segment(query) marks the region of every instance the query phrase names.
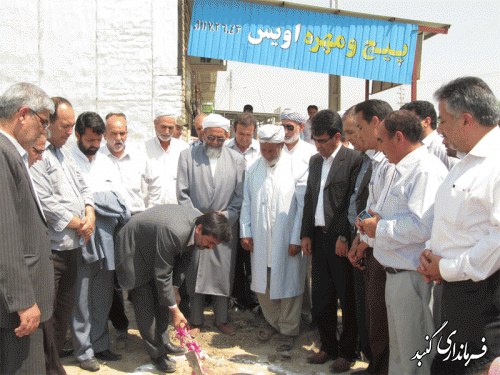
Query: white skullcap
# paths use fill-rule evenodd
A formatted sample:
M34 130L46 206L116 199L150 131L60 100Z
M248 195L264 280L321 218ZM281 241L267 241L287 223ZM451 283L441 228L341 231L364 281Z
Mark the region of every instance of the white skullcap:
M154 118L155 120L159 118L160 117L166 116L167 117L171 117L175 119L179 116L177 112L171 109L160 108L155 110L155 116Z
M203 119L202 125L204 130L207 128L212 127L216 127L224 129L227 132L229 132L230 124L230 120L229 120L218 114L214 114L212 113Z
M259 126L257 134L258 138L261 143L280 143L284 142L285 132L283 126L269 124Z
M283 110L283 111L280 115L280 119L283 120L283 119L293 121L298 123L299 124L305 123L306 120L302 115L295 111L289 108L287 108Z

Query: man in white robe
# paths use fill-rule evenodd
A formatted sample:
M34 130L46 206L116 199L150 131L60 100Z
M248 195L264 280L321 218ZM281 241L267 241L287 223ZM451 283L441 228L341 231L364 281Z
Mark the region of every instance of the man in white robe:
M272 328L259 332L259 338L267 341L276 330L283 335L283 343L276 349L280 351L291 350L295 338L299 333L302 299L305 281L306 259L300 248L300 228L302 219L303 201L307 180L307 169L299 168L290 156L282 151L285 133L281 126L271 125L264 125L259 128L258 135L262 155L248 171L244 186L244 198L240 218L240 236L243 248L252 253L252 280L251 289L256 292L265 318Z

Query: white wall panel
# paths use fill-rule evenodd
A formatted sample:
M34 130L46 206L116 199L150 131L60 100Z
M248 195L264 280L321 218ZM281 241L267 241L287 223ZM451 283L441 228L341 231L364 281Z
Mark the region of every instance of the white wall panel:
M134 100L143 101L152 99L152 66L151 43L151 31L147 28L128 28L124 29L107 29L99 30L97 42L98 56L97 62L98 68L98 100L109 101Z
M180 76L154 76L154 87L153 96L154 94L153 108L162 108L174 110L176 113L181 114L182 104L182 85Z
M80 108L84 110L96 110L96 4L95 0L41 0L40 5L40 45L41 73L40 85L52 96L62 96L71 101L77 111Z
M178 57L178 0L152 0L153 30L153 75L177 75Z
M4 92L8 87L17 82L24 81L38 84L39 77L38 34L38 8L37 4L30 0L3 1L0 13L0 86L1 92Z
M139 1L133 0L97 0L97 30L110 29L117 29L124 30L132 28L138 28L143 29L147 28L151 29L152 25L151 4L151 0L143 0Z

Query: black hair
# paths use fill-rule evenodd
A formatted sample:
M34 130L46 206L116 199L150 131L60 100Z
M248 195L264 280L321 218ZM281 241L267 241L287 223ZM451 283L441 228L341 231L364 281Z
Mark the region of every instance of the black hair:
M95 112L84 112L79 115L76 121L75 128L75 132L81 136L85 134L86 129L89 128L95 133L99 135L103 134L106 128L105 124L100 115Z
M387 116L384 120L384 124L385 128L389 134L389 137L392 138L398 130L400 131L408 141L414 144L419 143L421 139L423 130L419 117L412 112L408 110L400 110L392 113Z
M373 117L378 117L379 121L383 121L393 110L390 105L386 102L382 100L376 99L371 99L357 104L355 108L355 113L357 114L360 112L362 112L364 120L368 122L372 121Z
M322 136L326 132L330 137L334 137L339 132L342 138L343 132L343 128L342 121L340 115L336 112L327 108L326 110L322 110L316 113L314 117L312 118L311 123L312 134L315 136Z
M422 101L416 100L418 101L413 101L405 104L399 109L403 110L407 110L412 111L419 117L421 121L428 117L432 120L430 126L434 131L437 127L437 114L433 105L433 104L427 101Z
M200 223L202 225L202 229L201 234L207 236L212 236L218 241L222 243L226 243L230 241L232 236L231 233L231 227L228 220L225 215L219 212L210 212L204 214L200 216L196 219L195 224L197 227Z

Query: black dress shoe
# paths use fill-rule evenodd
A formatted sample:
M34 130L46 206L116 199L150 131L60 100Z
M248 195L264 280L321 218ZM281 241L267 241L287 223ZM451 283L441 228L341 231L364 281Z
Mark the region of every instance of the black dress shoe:
M122 359L122 355L114 353L108 349L107 350L97 353L94 354L95 358L96 358L103 361L117 361Z
M157 358L151 358L152 362L156 369L160 371L161 372L170 373L174 373L176 370L176 364L173 362L169 360L168 356L164 355Z
M182 355L186 353L187 353L187 349L184 347L180 347L170 342L164 345L167 354L174 355Z

